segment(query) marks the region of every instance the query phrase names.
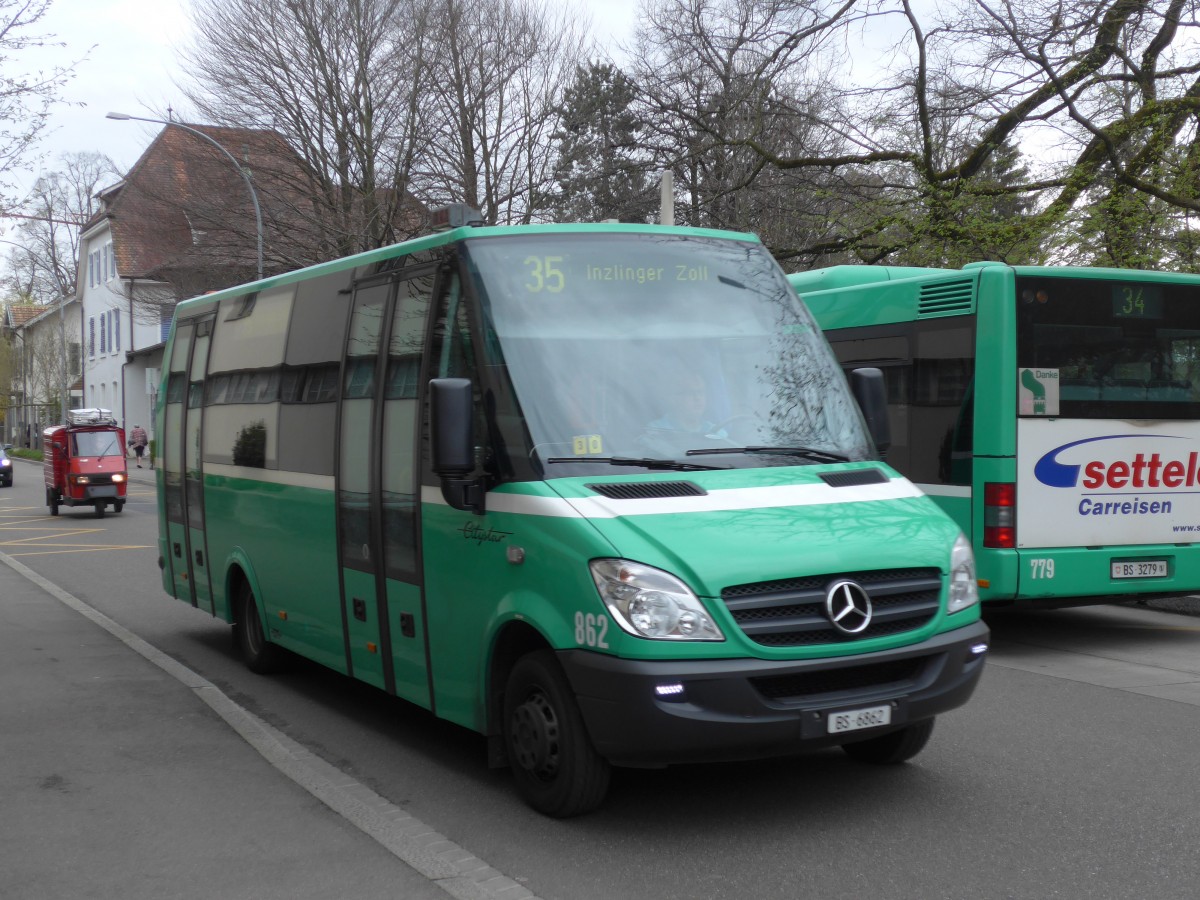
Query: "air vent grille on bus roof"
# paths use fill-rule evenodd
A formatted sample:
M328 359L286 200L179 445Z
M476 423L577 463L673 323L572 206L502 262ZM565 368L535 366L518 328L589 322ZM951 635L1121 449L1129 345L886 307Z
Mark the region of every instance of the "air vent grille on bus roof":
M973 309L974 289L974 279L967 278L950 281L944 281L922 285L920 291L918 317L928 317L969 312Z
M585 485L591 490L611 499L651 499L671 497L704 496L708 493L700 486L688 481L661 481L657 482L607 483L592 483Z

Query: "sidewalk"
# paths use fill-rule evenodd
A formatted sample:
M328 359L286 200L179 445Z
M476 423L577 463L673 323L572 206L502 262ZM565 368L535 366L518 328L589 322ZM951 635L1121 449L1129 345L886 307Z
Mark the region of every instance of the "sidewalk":
M7 565L0 563L0 792L0 893L8 900L90 897L157 900L168 898L403 898L407 900L445 900L448 894L282 774L219 717L193 690Z

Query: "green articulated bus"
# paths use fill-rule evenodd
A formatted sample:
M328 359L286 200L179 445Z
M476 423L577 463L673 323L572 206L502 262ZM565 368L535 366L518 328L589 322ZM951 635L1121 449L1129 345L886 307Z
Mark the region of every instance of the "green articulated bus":
M843 367L874 366L885 372L892 443L886 460L936 500L972 539L983 602L1051 607L1200 591L1200 353L1200 276L1098 268L1028 267L979 262L957 270L843 265L789 276L790 282L818 321Z
M935 716L965 703L978 681L988 649L970 546L954 523L912 484L878 459L887 421L882 379L876 370L844 377L819 330L768 253L753 236L685 228L622 224L481 227L468 209L450 208L437 234L180 303L165 351L158 423L160 560L166 592L234 625L236 644L252 670L267 672L290 650L488 736L489 763L510 766L523 799L550 816L576 815L602 802L613 767L756 759L833 745L866 762L903 762L926 744Z

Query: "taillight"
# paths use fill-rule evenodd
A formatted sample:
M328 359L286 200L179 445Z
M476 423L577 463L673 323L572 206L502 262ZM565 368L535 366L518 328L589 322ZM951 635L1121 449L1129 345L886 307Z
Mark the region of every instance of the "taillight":
M1015 498L1016 492L1014 483L984 483L984 531L983 546L990 548L1016 548L1015 525Z

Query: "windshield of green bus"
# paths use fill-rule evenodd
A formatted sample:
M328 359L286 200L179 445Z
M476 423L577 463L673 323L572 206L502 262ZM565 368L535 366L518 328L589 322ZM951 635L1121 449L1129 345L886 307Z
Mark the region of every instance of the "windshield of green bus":
M484 355L511 381L530 444L526 450L548 477L603 472L608 464L637 469L629 460L643 460L649 470L666 467L649 462L666 460L699 467L754 467L875 458L858 409L824 339L770 255L757 243L708 237L637 233L577 233L470 240L467 254L478 285L489 342Z
M1200 286L1159 281L1033 277L1017 278L1018 364L1024 384L1022 414L1075 418L1200 419Z

